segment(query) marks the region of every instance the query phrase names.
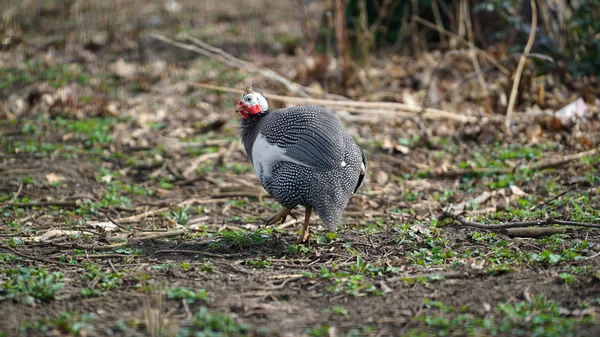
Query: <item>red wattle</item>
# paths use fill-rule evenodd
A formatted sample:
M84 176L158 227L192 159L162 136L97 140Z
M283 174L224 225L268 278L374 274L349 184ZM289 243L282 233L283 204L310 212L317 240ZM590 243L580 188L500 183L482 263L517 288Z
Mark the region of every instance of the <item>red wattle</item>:
M258 105L249 106L244 108L243 111L247 113L248 115L255 114L260 114L262 111L259 105L257 104Z

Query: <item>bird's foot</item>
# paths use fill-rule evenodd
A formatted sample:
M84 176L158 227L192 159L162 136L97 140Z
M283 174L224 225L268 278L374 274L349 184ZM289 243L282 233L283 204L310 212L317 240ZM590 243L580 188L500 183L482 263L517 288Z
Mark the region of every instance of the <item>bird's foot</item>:
M312 206L307 206L305 211L305 215L304 224L302 228L302 231L299 237L296 242L298 244L308 243L310 234L309 228L310 218L312 210Z
M308 243L310 238L310 234L309 230L304 231L304 229L296 241L296 244L304 244Z
M269 226L274 224L278 222L284 223L287 218L287 216L291 216L292 218L296 219L296 217L292 212L292 210L285 207L284 207L273 216L265 220L265 225Z

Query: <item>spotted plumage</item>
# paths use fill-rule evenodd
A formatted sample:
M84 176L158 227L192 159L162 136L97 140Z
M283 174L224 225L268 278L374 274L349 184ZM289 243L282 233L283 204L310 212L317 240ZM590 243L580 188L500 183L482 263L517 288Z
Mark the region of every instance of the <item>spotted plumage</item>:
M307 206L307 215L310 215L310 209L314 208L329 230L334 230L341 221L342 214L352 195L361 186L367 167L367 161L362 151L347 132L340 121L331 111L319 106L307 105L269 111L263 96L248 89L236 107L245 117L242 121L242 142L263 187L289 211L299 205ZM304 233L300 241L304 241L309 233ZM308 228L308 218L304 226Z

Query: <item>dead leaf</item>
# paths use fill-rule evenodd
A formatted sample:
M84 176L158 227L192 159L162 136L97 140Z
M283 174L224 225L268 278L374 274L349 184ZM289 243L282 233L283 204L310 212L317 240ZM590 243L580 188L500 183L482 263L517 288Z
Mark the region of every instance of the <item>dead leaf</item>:
M575 123L577 119L582 119L587 118L588 114L588 106L582 97L579 97L577 100L566 105L557 111L556 111L555 115L560 121L563 125L568 126Z
M102 231L109 232L118 230L118 226L115 224L111 222L93 222L88 225L93 228L99 229Z
M46 242L51 240L52 239L58 238L66 236L77 235L90 235L92 234L80 231L63 230L53 229L54 230L49 230L43 234L42 235L31 238L33 242Z
M483 269L483 268L485 264L485 260L483 259L479 260L476 260L471 263L471 267L472 269L479 270Z
M524 196L528 194L525 192L517 186L515 185L510 185L509 187L511 190L513 195L520 196Z
M376 180L379 185L385 185L389 179L389 175L384 171L378 171L376 175Z
M123 78L130 78L134 77L137 71L136 66L133 64L127 62L122 58L118 60L110 66L110 70L116 75Z
M46 180L49 182L47 183L54 184L63 181L67 178L63 176L53 172L47 175L46 176Z

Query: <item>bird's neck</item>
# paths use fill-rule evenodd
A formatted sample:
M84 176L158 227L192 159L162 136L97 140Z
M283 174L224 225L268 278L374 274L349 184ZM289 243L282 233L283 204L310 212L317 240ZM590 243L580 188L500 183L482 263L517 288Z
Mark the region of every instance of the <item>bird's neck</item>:
M269 112L268 110L258 114L250 115L246 118L243 118L241 122L241 130L242 142L249 157L252 158L252 152L251 154L252 146L257 136L259 131L259 126L260 122Z

